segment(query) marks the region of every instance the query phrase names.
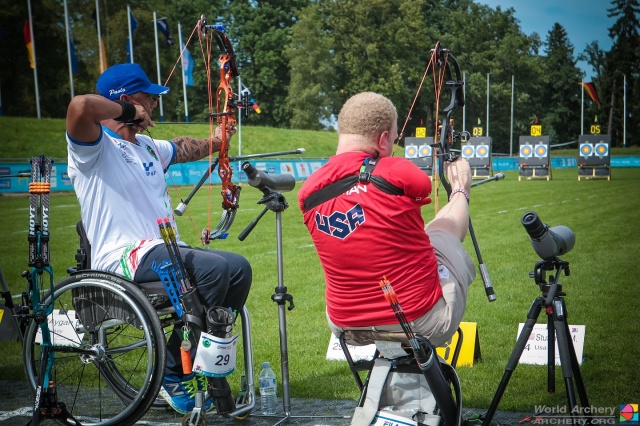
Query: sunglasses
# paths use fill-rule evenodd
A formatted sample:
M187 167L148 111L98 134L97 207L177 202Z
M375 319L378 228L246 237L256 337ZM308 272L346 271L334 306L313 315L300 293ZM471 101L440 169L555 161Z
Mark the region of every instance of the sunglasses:
M159 95L144 93L143 93L149 100L153 102L157 102L159 99Z

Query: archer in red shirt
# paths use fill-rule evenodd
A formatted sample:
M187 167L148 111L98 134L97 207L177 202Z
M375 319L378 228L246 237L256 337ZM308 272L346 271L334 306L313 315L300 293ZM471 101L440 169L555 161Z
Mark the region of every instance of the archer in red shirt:
M436 346L446 343L458 327L466 304L467 288L475 276L474 266L461 243L468 232L468 197L471 181L470 167L466 160L460 159L445 166L452 189L451 200L425 228L420 208L430 202L431 184L429 176L408 160L391 156L394 141L397 137L397 112L391 101L379 94L366 92L354 96L345 103L338 117L339 140L336 155L306 180L298 194L299 204L324 270L326 285L327 316L331 328L337 336L345 329L361 328L388 331L401 331L400 326L378 283L385 275L390 280L414 332L426 336ZM358 181L369 172L370 181Z

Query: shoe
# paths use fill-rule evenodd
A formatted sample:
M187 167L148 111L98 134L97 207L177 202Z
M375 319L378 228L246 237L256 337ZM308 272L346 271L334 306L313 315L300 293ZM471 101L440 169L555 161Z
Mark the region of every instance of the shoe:
M181 378L178 376L165 376L163 379L163 383L160 392L160 396L176 411L181 414L186 414L194 409L195 405L195 396L198 389L198 385L194 373Z
M191 374L181 378L177 376L165 376L163 379L163 384L160 391L160 396L167 401L172 408L181 414L185 414L192 411L195 407L195 396L197 391L207 392L207 381L206 377L202 375ZM202 408L207 412L216 407L212 397L205 401Z
M195 374L194 381L196 382L197 390L205 392L208 390L208 383L207 379L204 375L200 374ZM215 404L214 400L209 393L209 398L203 403L203 407L206 412L210 411L215 408Z
M165 376L162 380L162 386L160 389L160 395L164 400L168 402L170 406L180 414L186 414L194 409L196 405L196 391L207 391L207 379L203 376L199 374L190 374L181 378L177 376ZM202 408L206 411L211 410L214 406L213 399L209 398L204 403Z

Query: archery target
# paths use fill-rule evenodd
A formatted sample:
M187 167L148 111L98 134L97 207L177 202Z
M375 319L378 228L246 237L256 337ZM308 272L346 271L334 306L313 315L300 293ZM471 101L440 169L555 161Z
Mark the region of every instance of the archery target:
M603 142L599 142L599 143L595 145L595 155L596 155L600 157L607 156L609 155L609 146L608 144Z
M465 145L467 146L463 146L461 151L462 157L466 159L473 158L474 156L474 149L473 145Z
M419 147L419 157L431 157L433 149L432 148L430 145L422 145L420 146Z
M533 154L533 147L529 144L524 144L520 146L520 157L525 158L531 158Z
M483 144L481 145L477 145L475 155L476 153L476 157L481 158L488 158L489 156L489 148L487 145Z
M535 156L538 158L543 158L547 156L548 152L548 146L545 144L537 144L535 148Z
M587 157L593 155L594 149L593 145L590 143L582 143L580 146L580 155L583 157Z
M418 150L416 146L414 145L409 145L405 147L405 158L417 158L418 156Z

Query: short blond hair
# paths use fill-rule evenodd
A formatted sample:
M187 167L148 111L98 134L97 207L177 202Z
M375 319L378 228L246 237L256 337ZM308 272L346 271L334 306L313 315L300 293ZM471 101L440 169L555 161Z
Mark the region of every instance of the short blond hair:
M364 92L355 95L348 99L343 106L338 116L338 134L352 134L361 135L370 140L376 138L384 131L391 131L393 126L397 121L397 112L395 107L391 101L382 95L372 92Z

